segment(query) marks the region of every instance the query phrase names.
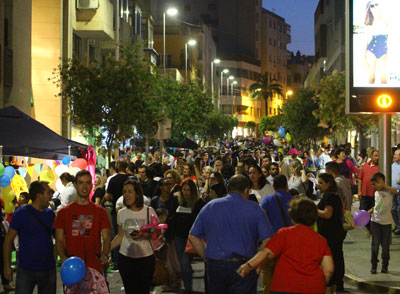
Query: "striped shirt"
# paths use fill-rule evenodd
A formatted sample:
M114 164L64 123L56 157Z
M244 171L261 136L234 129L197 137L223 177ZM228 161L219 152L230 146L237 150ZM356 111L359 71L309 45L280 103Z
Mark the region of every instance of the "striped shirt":
M373 165L372 167L372 161L370 161L365 164L362 167L359 175L359 179L362 180L362 186L361 193L362 191L362 196L367 196L374 197L375 191L370 180L373 175L378 172L379 172L379 166L377 165Z

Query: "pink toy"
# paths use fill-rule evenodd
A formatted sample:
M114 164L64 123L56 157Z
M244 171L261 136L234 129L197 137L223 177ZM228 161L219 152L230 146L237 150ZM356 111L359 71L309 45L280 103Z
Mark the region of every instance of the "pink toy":
M148 232L152 233L152 238L153 240L157 239L157 231L160 231L168 228L168 225L166 224L158 224L158 221L156 215L152 214L151 217L151 224L142 226L140 229L140 231L144 232Z

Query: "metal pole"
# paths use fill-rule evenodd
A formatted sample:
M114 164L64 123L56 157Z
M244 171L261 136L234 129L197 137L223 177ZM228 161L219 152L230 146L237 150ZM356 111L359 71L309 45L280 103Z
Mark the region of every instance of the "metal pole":
M234 83L232 81L231 88L231 92L232 96L234 96L234 92L233 91L234 87Z
M214 71L213 67L214 61L211 61L211 85L212 99L213 103L215 103L214 98L214 90L213 75Z
M117 0L116 3L116 29L115 40L117 44L116 51L116 60L119 60L120 52L119 47L120 27L120 11L119 0Z
M391 163L392 159L391 138L391 114L384 114L380 117L379 122L379 168L380 172L384 174L386 179L386 184L391 185Z
M188 45L186 41L185 46L185 82L187 82L188 78L188 73L187 75L188 68L187 70L188 65L187 58L188 52L188 48L187 44Z
M166 27L166 15L164 11L163 16L163 72L165 75L166 69L166 63L165 65L166 59Z
M227 87L226 85L227 92L227 96L229 96L229 80L230 80L228 76L227 79Z
M220 91L220 96L224 95L223 94L223 73L224 75L223 70L221 70L221 77L220 84L221 82Z

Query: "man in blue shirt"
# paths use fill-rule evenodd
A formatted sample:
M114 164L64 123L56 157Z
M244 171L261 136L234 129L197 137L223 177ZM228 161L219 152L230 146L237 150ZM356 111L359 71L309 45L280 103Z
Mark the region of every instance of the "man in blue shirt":
M289 203L292 199L292 195L288 191L288 184L287 179L285 175L279 175L274 178L273 183L273 187L275 191L275 194L269 195L264 198L261 203L261 207L265 212L272 226L274 233L275 233L280 229L284 227L291 226L292 224L290 217L288 213ZM262 282L264 294L270 293L269 290L272 279L273 269L274 269L275 261L269 261L265 262L261 269ZM282 211L277 199L278 197L282 207ZM281 214L283 209L283 215Z
M36 181L31 183L29 190L29 197L32 201L32 205L27 205L16 210L11 220L10 227L5 239L4 246L4 276L11 281L12 277L11 260L12 242L17 234L19 238L19 247L17 265L16 294L28 293L32 293L36 285L38 286L38 294L56 294L56 269L53 251L53 230L52 228L55 217L54 212L48 208L52 195L47 182L40 181Z
M189 239L197 253L206 261L206 272L208 283L208 294L215 294L233 293L250 294L255 294L257 289L257 276L256 271L252 271L247 277L241 278L236 272L240 265L250 259L257 251L260 243L265 244L267 240L272 236L273 232L268 220L261 208L255 203L248 200L250 185L249 179L242 175L236 175L231 178L228 185L228 195L223 198L216 199L208 203L201 211L191 229ZM205 247L202 239L208 241Z
M399 193L400 190L400 149L397 149L394 153L393 157L392 170L392 187L396 189ZM393 198L392 211L392 216L396 226L396 229L394 233L396 235L400 235L400 196L398 192Z

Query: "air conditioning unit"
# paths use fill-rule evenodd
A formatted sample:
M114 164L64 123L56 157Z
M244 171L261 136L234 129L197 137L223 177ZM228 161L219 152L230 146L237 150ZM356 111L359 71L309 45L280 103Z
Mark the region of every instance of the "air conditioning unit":
M98 9L99 7L99 0L77 0L77 9Z

